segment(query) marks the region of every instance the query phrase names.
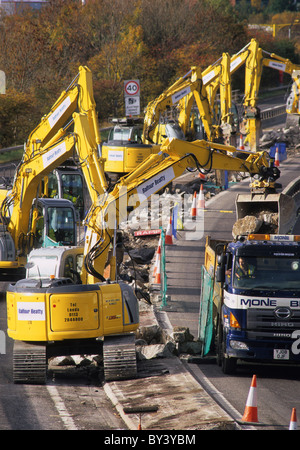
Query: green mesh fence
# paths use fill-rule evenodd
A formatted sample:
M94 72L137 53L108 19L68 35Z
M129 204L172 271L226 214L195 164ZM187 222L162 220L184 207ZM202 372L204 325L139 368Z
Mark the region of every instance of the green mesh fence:
M167 299L166 295L167 291L167 278L166 269L165 248L165 233L162 227L160 227L161 231L161 294L162 302L161 307L166 307L167 305Z
M212 340L213 332L213 316L212 312L213 308L213 280L207 271L204 266L202 266L201 277L201 291L200 302L198 339L202 342L202 356L204 356L209 352Z

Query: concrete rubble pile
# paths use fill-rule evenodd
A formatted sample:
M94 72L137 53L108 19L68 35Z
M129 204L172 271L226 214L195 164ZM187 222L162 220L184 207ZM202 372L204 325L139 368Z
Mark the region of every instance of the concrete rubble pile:
M300 148L300 126L292 126L287 128L281 128L276 130L272 130L264 132L260 140L260 149L268 149L274 145L279 142L285 143L289 152L298 152Z
M140 304L140 312L141 324L136 333L136 347L138 360L158 358L168 358L185 354L195 355L201 353L201 346L200 342L194 340L194 336L190 332L188 327L174 327L172 333L168 334L158 323L155 317L153 305L145 304Z
M234 224L232 228L232 234L235 239L241 236L246 236L252 233L262 233L266 232L276 234L278 230L278 213L272 213L268 211L262 211L256 216L252 215L248 215L242 218L237 220ZM267 226L267 231L265 230Z

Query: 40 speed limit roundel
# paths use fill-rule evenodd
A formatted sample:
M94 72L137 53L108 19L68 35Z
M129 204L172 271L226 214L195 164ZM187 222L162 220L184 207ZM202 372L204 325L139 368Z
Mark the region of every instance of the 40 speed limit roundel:
M124 87L125 95L130 96L138 95L140 87L138 82L134 80L130 80L125 82Z

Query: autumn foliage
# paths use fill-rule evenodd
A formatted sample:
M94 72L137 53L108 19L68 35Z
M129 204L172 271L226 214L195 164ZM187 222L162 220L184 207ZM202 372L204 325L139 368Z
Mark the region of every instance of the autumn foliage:
M39 12L29 9L18 15L5 15L1 17L0 36L1 42L0 67L6 74L7 86L6 95L0 97L0 148L24 143L31 130L39 123L41 117L47 112L62 90L66 88L77 73L80 65L87 65L93 71L94 91L100 123L113 115L124 116L123 83L124 79L139 78L141 85L141 104L142 108L194 65L204 68L215 61L225 52L233 54L242 48L251 39L244 22L240 21L228 0L88 0L84 6L80 0L51 0Z

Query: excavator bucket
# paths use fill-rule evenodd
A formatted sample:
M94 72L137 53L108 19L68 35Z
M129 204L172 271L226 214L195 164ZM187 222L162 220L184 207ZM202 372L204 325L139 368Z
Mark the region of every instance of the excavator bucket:
M247 216L254 216L262 221L261 229L249 232L259 232L266 233L275 232L279 234L285 234L289 232L294 224L296 219L297 211L294 199L290 196L282 193L252 193L250 194L238 194L236 198L236 211L237 221L243 219Z

